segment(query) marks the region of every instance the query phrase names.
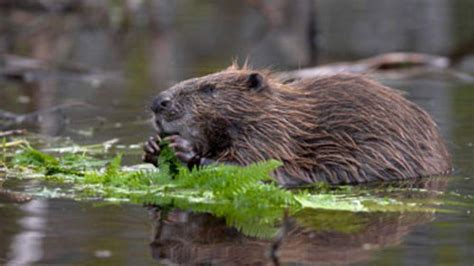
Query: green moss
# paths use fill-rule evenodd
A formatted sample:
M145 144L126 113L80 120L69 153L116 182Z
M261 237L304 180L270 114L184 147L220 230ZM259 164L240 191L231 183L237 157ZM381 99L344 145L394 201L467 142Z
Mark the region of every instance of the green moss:
M14 166L20 166L27 167L43 174L48 177L62 174L67 175L83 175L86 170L104 166L108 161L98 159L82 154L69 153L57 158L53 156L39 151L27 145L21 152L15 154L10 164Z

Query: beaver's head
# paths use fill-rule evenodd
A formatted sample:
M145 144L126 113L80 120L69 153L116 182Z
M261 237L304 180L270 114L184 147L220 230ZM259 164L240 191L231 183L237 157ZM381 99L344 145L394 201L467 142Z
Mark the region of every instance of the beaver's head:
M154 100L151 108L155 115L155 122L160 134L164 135L177 134L193 143L200 153L206 154L216 152L231 144L232 138L249 129L253 123L257 123L266 113L271 102L272 92L269 79L263 72L232 68L210 75L187 80L177 84L167 90L160 93Z

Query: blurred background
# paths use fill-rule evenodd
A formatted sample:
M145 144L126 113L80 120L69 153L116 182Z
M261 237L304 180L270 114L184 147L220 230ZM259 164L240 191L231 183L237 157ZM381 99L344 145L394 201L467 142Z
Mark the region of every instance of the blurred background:
M185 0L171 1L149 0L106 0L102 1L86 0L0 0L1 26L0 52L27 56L56 63L76 63L95 68L114 70L122 70L134 60L143 63L142 75L154 78L171 76L177 79L208 72L208 67L196 67L201 66L225 67L232 58L247 58L256 67L275 67L279 69L295 68L338 60L356 59L393 51L411 51L445 55L457 60L474 53L474 2L467 0L358 0L354 1L334 0L303 0L293 1L281 0L209 1Z
M354 1L336 0L283 0L209 1L185 0L171 1L149 0L0 0L0 77L3 81L0 93L0 109L18 114L24 114L61 106L34 126L41 132L53 135L71 135L79 140L81 135L89 135L107 120L118 127L125 121L140 121L147 117L148 105L153 95L174 83L190 77L207 74L225 68L235 59L241 62L248 60L251 66L282 71L314 66L332 62L353 60L393 51L421 52L446 56L458 70L474 72L474 2L469 0L358 0ZM121 130L126 138L131 132Z
M442 56L451 63L442 70L404 78L380 77L383 83L407 92L407 97L427 110L435 119L452 152L457 178L450 179L449 192L467 198L474 196L474 102L474 0L273 0L173 0L0 0L0 130L23 128L45 135L70 139L79 144L92 144L118 138L117 145L127 146L125 163L139 163L141 144L153 132L150 120L149 105L154 95L181 80L218 71L229 66L234 58L242 63L246 60L255 68L269 68L276 71L287 71L338 62L357 60L388 52L419 52ZM145 265L153 262L152 253L148 248L150 222L143 207L131 205L97 207L93 203L40 199L23 204L5 202L0 199L0 264L21 265L38 263L43 264L88 263ZM474 218L471 214L472 205L467 204L452 212L441 213L415 221L409 228L399 226L406 217L402 213L388 234L380 234L376 226L369 238L376 246L366 245L354 235L330 248L321 240L322 254L328 254L329 262L358 262L365 266L368 260L374 265L473 265L472 252L474 248ZM310 241L304 240L297 253L319 256L311 247L303 247ZM30 187L14 182L8 185L21 191ZM190 221L181 228L200 229L199 225ZM343 242L358 252L347 253ZM382 217L378 224L385 225Z

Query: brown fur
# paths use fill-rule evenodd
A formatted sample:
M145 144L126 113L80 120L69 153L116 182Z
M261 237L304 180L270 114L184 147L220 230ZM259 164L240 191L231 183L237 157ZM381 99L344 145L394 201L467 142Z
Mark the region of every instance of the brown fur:
M262 160L275 159L285 163L274 175L281 184L292 185L322 181L334 184L351 184L379 180L395 180L443 174L451 170L450 158L435 123L425 111L402 96L400 92L384 86L363 76L341 74L283 84L268 73L233 66L222 72L183 82L163 93L173 99L174 118L168 118L170 124L181 129L177 132L191 141L199 154L218 161L245 165ZM261 83L256 90L248 88L248 79L252 73L261 76ZM202 93L202 88L212 84L212 93Z

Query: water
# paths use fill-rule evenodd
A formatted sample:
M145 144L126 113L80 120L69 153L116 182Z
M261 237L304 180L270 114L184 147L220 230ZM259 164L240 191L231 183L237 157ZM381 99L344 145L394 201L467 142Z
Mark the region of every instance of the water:
M291 69L315 63L318 54L325 60L351 58L367 54L366 45L359 43L347 54L326 42L341 42L333 35L328 36L318 52L308 41L311 19L304 11L308 1L302 1L287 12L305 15L278 23L278 16L272 18L277 26L269 31L268 21L253 7L235 2L198 4L191 1L178 1L173 5L156 1L149 10L159 14L159 21L151 21L148 13L141 9L135 10L138 15L125 27L112 9L106 16L99 12L87 13L89 20L84 19L85 13L54 14L44 15L16 10L3 10L0 19L0 51L39 58L46 62L45 68L24 70L27 82L0 80L0 109L22 114L65 104L61 111L42 114L40 122L29 122L17 125L45 135L71 139L79 144L90 144L118 138L120 145L135 145L143 142L153 131L149 121L148 105L153 95L176 81L218 70L230 64L232 57L244 58L250 54L250 62L258 66L273 66L277 69ZM401 79L382 79L383 83L408 92L409 98L427 110L437 122L453 156L455 177L432 183L431 187L444 191L455 204L444 206L451 211L432 214L346 214L326 211L306 213L292 222L278 252L281 262L309 264L412 265L470 265L474 263L471 253L474 248L474 207L472 198L474 185L474 84L458 81L447 72ZM272 241L246 237L233 228L227 227L222 220L209 215L173 212L161 223L155 213L142 206L130 205L99 205L93 202L77 202L61 199L35 199L26 203L16 203L0 197L0 264L14 265L33 264L64 264L143 265L160 263L213 263L217 264L270 263L269 253ZM449 19L438 20L440 41L424 49L449 55L454 49L447 25ZM8 181L4 185L21 191L39 185L33 182L23 183ZM399 46L390 49L417 49L421 41L399 40ZM139 163L139 149L129 149L126 155L126 164ZM432 7L436 14L450 12L445 1L439 1ZM317 1L320 12L330 9L327 1ZM362 5L353 7L363 13ZM458 37L456 43L464 43Z

